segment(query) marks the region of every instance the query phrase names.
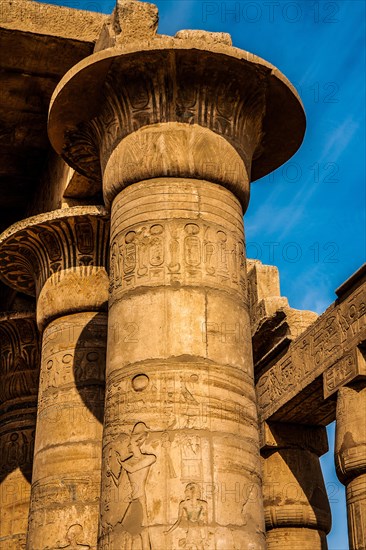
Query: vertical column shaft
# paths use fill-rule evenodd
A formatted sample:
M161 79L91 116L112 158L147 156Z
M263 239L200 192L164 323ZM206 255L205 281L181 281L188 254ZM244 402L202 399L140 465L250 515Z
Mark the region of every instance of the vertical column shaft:
M264 548L264 536L258 435L246 287L242 209L237 199L228 190L209 182L190 179L159 178L134 184L122 191L113 201L111 217L111 270L105 424L103 440L103 465L99 548L108 549L139 547L143 549L178 548Z
M354 384L351 388L346 386L339 389L337 400L335 455L336 471L340 480L346 487L348 527L350 550L365 550L366 546L366 420L365 416L366 406L366 388L362 382Z
M18 550L24 547L27 530L35 430L39 368L39 357L38 332L33 313L14 313L0 317L0 456L0 550Z
M50 212L15 224L0 237L0 258L3 278L17 289L36 295L38 327L43 331L41 358L40 385L27 544L27 550L48 550L52 548L96 548L100 485L102 428L103 418L107 318L108 280L106 261L109 232L106 211L99 207L85 206Z
M68 543L83 544L90 548L95 547L96 524L98 520L102 429L104 397L104 381L107 317L105 313L83 312L61 317L48 324L43 333L40 385L30 514L29 523L28 548L61 548Z
M272 550L302 550L306 549L327 550L326 534L331 530L331 516L319 460L319 456L328 450L325 428L281 424L277 424L265 425L265 432L267 436L266 446L263 452L263 486L267 549Z

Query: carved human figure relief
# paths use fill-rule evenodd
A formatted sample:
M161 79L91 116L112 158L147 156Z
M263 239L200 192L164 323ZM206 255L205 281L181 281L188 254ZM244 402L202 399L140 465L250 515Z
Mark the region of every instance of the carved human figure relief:
M185 538L179 540L179 547L188 550L204 550L205 544L208 540L208 531L207 527L208 519L208 504L206 500L201 499L201 491L200 487L197 483L191 482L185 486L185 498L179 503L178 517L176 521L165 534L171 533L179 527L185 529Z
M132 543L136 538L140 543L143 550L151 550L150 537L148 527L148 520L146 498L146 483L151 466L156 462L156 455L141 452L141 447L145 442L148 435L148 428L144 422L139 422L134 425L131 433L128 448L129 455L125 458L116 450L116 456L119 467L118 473L115 473L107 463L107 476L111 477L117 488L119 484L124 471L127 475L131 489L130 499L127 507L116 525L117 527L121 527L123 531L131 537Z
M164 450L165 452L165 456L168 478L172 479L177 477L174 466L173 461L171 457L171 443L169 435L169 433L164 431L161 437L161 446Z

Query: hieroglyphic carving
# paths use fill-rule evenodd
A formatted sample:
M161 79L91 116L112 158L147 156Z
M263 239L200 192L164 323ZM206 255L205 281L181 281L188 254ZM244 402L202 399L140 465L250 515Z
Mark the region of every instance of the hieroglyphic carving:
M39 337L33 313L19 314L0 316L0 375L1 379L0 392L0 402L5 402L12 399L29 396L36 400L38 388L39 366Z
M323 376L324 390L324 397L326 398L336 392L339 388L357 378L358 377L366 378L366 366L365 359L359 349L355 347L350 353L346 354L325 371Z
M0 256L1 276L5 283L27 294L39 293L45 282L52 274L81 266L107 266L107 244L109 230L107 212L101 207L76 207L40 215L18 223L8 229L2 236L0 244Z
M97 522L100 488L100 458L98 450L101 443L104 400L105 356L107 320L105 313L91 312L79 312L53 320L46 327L43 334L42 357L34 463L28 541L29 548L74 548L75 544L95 548L97 535ZM88 239L78 245L87 251ZM50 524L54 525L53 535L46 527ZM78 515L75 519L75 501L78 507ZM57 543L60 534L66 538ZM77 524L83 527L83 534Z
M188 373L183 377L179 369L171 371L160 376L147 376L141 373L131 376L119 371L109 378L106 389L106 408L105 427L113 431L114 424L129 424L137 422L138 415L147 411L153 406L159 419L158 424L160 429L164 430L175 429L204 429L208 424L207 410L209 401L208 388L208 373L203 364L199 373Z
M203 481L202 445L200 437L189 432L183 435L183 439L181 445L181 480L186 481L190 480L195 481Z
M115 296L139 286L159 284L200 284L241 291L246 300L246 281L244 244L239 237L228 231L224 231L220 226L210 225L201 222L170 221L158 223L143 224L129 228L126 232L115 237L111 246L111 261L110 292Z
M0 475L6 473L10 473L17 468L24 468L29 471L33 460L34 445L35 429L19 429L16 431L12 431L9 433L4 431L4 434L0 433L0 439L3 459L0 464Z
M28 514L34 447L39 370L39 336L36 326L34 313L30 312L1 314L0 319L0 502L0 542L0 546L4 545L11 548L23 548L27 529Z
M366 306L365 293L366 283L363 283L341 302L332 304L320 318L316 321L295 341L290 346L287 353L260 373L257 383L257 391L261 416L264 421L297 394L300 390L309 385L332 366L344 357L349 356L357 345L366 339ZM329 370L328 378L333 375Z
M222 65L207 51L205 55L209 58L205 63L197 64L190 50L174 51L175 63L171 59L173 51L144 52L145 60L136 66L131 60L120 58L114 69L110 70L104 84L100 112L92 121L79 123L76 129L66 131L64 153L83 174L93 179L101 179L100 165L103 172L111 152L124 137L146 126L164 122L174 122L199 125L209 129L224 137L235 146L241 145L239 152L244 157L251 156L258 144L264 107L266 86L266 72L257 65L255 70L246 65L246 78L241 70L232 72L228 80L222 78Z

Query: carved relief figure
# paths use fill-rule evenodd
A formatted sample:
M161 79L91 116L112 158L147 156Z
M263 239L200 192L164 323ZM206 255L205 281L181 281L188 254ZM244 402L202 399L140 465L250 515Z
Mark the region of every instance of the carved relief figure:
M128 446L129 456L123 459L118 451L116 451L117 462L119 463L120 469L117 476L107 464L107 476L110 476L117 487L119 484L122 472L126 471L131 487L131 494L128 506L119 522L124 531L130 535L134 539L139 539L143 550L150 550L151 546L148 528L148 521L145 489L146 481L151 467L156 461L156 455L144 453L140 450L146 440L148 433L148 428L144 422L137 422L133 428Z
M88 550L92 547L84 542L83 541L84 537L83 532L83 527L79 524L74 524L69 527L65 538L67 542L64 544L57 543L58 546L51 548L47 547L47 550L61 550L65 549L72 550Z
M197 483L191 482L186 485L185 492L185 499L180 502L177 521L173 525L166 533L170 533L179 527L186 529L186 538L179 540L179 546L187 550L203 550L208 539L207 525L208 517L208 504L206 500L201 499L201 490Z
M174 467L170 452L171 447L171 443L170 439L169 434L168 432L164 432L161 437L161 445L164 450L165 450L167 469L168 474L169 478L176 478L177 476Z

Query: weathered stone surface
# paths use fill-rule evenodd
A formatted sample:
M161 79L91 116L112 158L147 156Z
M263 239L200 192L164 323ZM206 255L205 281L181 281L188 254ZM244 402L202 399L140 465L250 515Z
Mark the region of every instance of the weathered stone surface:
M194 540L208 548L256 545L264 549L264 534L261 513L261 484L258 460L258 435L250 345L242 219L242 210L237 199L226 190L208 182L161 177L129 186L116 197L112 205L111 248L111 275L105 429L104 434L104 473L102 495L100 547L121 548L125 536L146 548L175 548L181 544L192 545ZM128 490L120 474L126 469L131 485L143 484L135 497L143 508L142 525L132 504L124 507L119 504ZM143 461L137 474L128 468L139 461ZM183 510L193 505L192 520ZM162 197L163 201L152 201L151 196ZM135 533L128 525L136 521ZM120 495L115 505L115 494ZM196 515L202 519L196 524Z
M36 295L37 301L37 322L41 328L52 319L58 316L75 312L106 309L107 301L108 276L106 271L109 228L107 213L102 207L84 206L54 211L29 218L13 225L0 236L0 257L1 271L0 276L5 283L27 294Z
M33 473L27 549L67 548L67 543L85 544L86 548L95 548L96 544L99 504L102 430L103 426L105 360L107 317L105 313L83 312L57 318L45 327L42 342L42 357ZM74 532L78 535L77 540L72 541Z
M258 260L248 260L247 264L248 274L248 296L249 300L254 364L256 371L260 371L262 364L268 363L270 359L284 351L292 341L299 337L317 318L317 314L310 311L301 311L293 309L289 306L287 298L280 296L280 285L278 269L274 266L264 265Z
M68 73L55 90L49 114L49 136L54 147L72 166L83 174L101 180L100 162L103 171L111 153L122 139L143 126L173 122L198 125L210 129L227 140L240 155L252 180L261 177L289 158L299 146L303 137L305 122L302 106L293 87L273 66L257 57L222 43L210 43L160 36L153 40L123 45L123 49L113 48L98 52L79 64ZM191 173L177 174L183 177L196 177L200 174ZM75 102L76 97L84 98L82 103ZM157 177L171 174L156 174Z
M341 482L346 485L349 540L350 550L361 550L366 548L366 414L366 386L365 381L358 381L349 386L341 387L338 391L337 406L335 452L335 461L337 474Z
M186 40L194 41L196 40L205 42L209 44L222 43L232 47L232 42L231 37L228 33L218 32L211 32L199 30L181 30L176 33L175 38Z
M83 10L79 10L27 0L3 0L1 4L0 15L0 28L16 31L22 31L26 33L35 33L40 35L53 36L65 39L91 43L96 40L100 32L103 22L107 19L107 15ZM38 60L34 59L31 61L35 62Z
M122 45L137 41L148 40L154 38L156 34L158 25L158 8L153 4L132 0L117 0L115 9L109 18L104 24L94 50L96 52L108 48Z
M250 337L250 327L242 218L249 199L249 182L268 172L291 156L300 144L304 129L303 109L291 85L266 62L232 47L229 37L186 30L174 38L155 35L155 7L122 1L101 37L94 54L70 71L54 92L49 117L49 135L54 148L77 172L102 183L105 202L111 209L110 280L105 425L104 429L99 549L113 549L126 547L157 548L265 548L258 434Z
M39 368L39 338L34 313L29 312L17 313L11 312L7 314L0 314L0 550L17 550L24 547L28 525L28 515L33 458L34 439L36 423Z
M242 216L249 202L250 182L278 167L299 148L306 124L301 103L291 84L268 62L232 47L229 34L182 29L173 37L157 35L157 6L132 0L119 0L110 18L35 3L5 2L2 8L7 20L0 27L0 41L11 53L2 63L1 81L5 107L0 113L0 181L8 182L0 203L8 208L7 226L19 193L8 181L30 190L21 206L31 217L11 227L0 236L0 279L15 290L0 290L0 305L25 309L24 292L37 300L37 325L43 333L39 396L27 550L46 550L77 547L104 550L216 549L326 550L326 534L330 528L330 513L318 458L328 449L324 426L337 415L336 465L339 477L346 484L351 550L365 548L365 471L364 388L365 382L364 269L338 288L338 301L318 319L314 313L294 311L280 292L277 268L246 260ZM8 497L1 511L0 547L24 548L35 417L35 370L19 368L37 353L35 341L21 340L20 353L8 334L15 321L0 317L1 400L0 405L1 489ZM49 116L49 136L60 157L47 155L46 108L54 89ZM86 205L103 198L106 208ZM261 425L258 429L255 377ZM112 228L108 246L108 209ZM37 180L38 188L33 200L29 200ZM107 390L103 418L105 373ZM14 482L21 490L14 497ZM70 69L55 89L56 82Z
M330 508L318 457L328 451L326 429L319 427L294 425L282 423L265 423L262 438L263 472L263 495L267 536L266 538L268 550L278 549L307 548L322 550L327 548L326 535L330 530L331 524Z
M301 422L301 423L326 425L335 419L336 402L334 398L336 390L350 381L364 376L364 360L357 350L362 348L366 339L366 304L365 300L366 276L365 264L347 283L347 291L333 304L298 338L290 344L287 352L268 356L268 361L260 363L260 368L256 372L256 383L260 416L262 420Z
M65 547L65 543L79 543L81 539L90 547L96 547L99 504L105 361L107 318L105 311L108 297L107 250L109 224L106 212L102 207L90 207L84 206L50 212L17 223L0 236L1 277L16 289L37 296L37 324L43 331L39 398L27 546L27 550Z

